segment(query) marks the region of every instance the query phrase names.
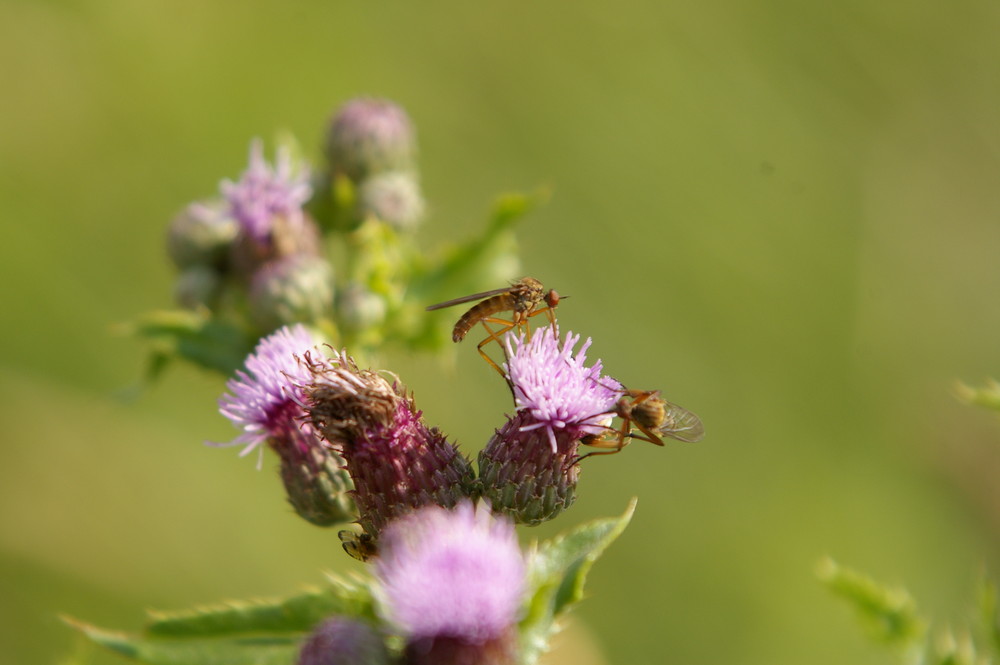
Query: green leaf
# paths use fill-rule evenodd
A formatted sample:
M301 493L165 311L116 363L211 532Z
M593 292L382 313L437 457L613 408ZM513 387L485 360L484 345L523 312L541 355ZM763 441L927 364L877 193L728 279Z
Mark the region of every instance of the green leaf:
M817 575L826 586L853 605L871 639L897 649L905 655L923 651L927 622L918 614L916 602L904 588L891 588L857 572L841 566L828 557L818 564Z
M998 605L998 592L997 585L984 577L979 586L979 598L980 620L985 639L992 649L994 654L1000 657L1000 605Z
M996 411L1000 411L1000 384L991 378L983 388L974 388L965 384L959 383L956 386L956 391L960 399L972 404L989 408Z
M501 279L510 279L516 276L511 272L518 267L516 241L513 235L513 226L532 210L548 200L549 192L545 188L529 194L515 193L503 195L496 200L487 226L480 235L449 249L441 259L428 266L416 276L409 286L409 296L421 304L428 304L485 290L499 288L504 285L496 283L498 273L503 273Z
M556 621L559 616L582 598L586 576L593 564L603 552L623 531L631 519L636 503L634 498L620 517L597 520L580 526L569 532L539 545L529 562L528 585L531 598L527 615L521 622L522 662L526 664L534 663L546 648L549 636L557 628Z
M253 665L288 664L294 661L300 641L324 618L337 614L370 619L374 618L373 600L368 587L331 577L329 587L310 590L285 599L237 601L179 612L151 612L149 625L139 636L104 629L70 618L63 619L94 642L131 659L153 665Z
M208 316L204 313L180 310L150 312L135 322L120 326L119 330L148 341L152 348L151 355L145 380L149 383L159 377L169 360L179 357L205 368L217 371L228 376L241 367L246 357L257 341L236 325Z

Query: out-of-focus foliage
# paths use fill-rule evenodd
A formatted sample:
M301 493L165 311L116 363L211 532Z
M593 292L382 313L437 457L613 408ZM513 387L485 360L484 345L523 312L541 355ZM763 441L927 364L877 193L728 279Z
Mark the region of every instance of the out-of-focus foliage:
M980 583L978 612L969 613L979 619L974 627L956 631L951 627L931 626L930 621L918 612L916 602L905 589L889 587L827 558L820 562L817 573L822 582L835 593L852 605L872 640L885 644L893 652L896 661L905 665L988 665L1000 657L1000 617L997 607L997 589L995 584L985 580ZM928 640L928 635L934 635L934 640Z

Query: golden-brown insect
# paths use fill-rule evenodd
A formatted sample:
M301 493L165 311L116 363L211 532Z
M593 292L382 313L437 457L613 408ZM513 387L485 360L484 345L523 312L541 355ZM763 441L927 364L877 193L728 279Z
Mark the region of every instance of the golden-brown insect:
M592 455L604 455L617 453L625 446L627 438L644 440L661 446L665 445L660 437L667 437L686 442L698 442L704 437L704 427L698 416L677 405L662 399L659 391L644 391L624 388L621 395L611 412L622 420L622 424L617 430L610 427L604 435L587 435L580 442L593 447L614 449L601 452L593 452L583 456L581 460ZM642 435L632 433L633 425L641 431Z
M363 562L367 561L377 555L377 548L373 538L367 533L348 530L343 530L338 532L338 536L342 543L343 548L347 554L356 559Z
M530 337L530 330L527 325L530 317L545 313L554 327L555 323L553 311L560 301L560 295L554 290L546 290L540 281L530 277L524 277L508 287L462 297L426 307L427 312L477 300L481 300L461 316L453 328L453 342L460 342L477 323L482 323L489 336L477 345L477 349L482 357L503 376L503 370L484 352L483 347L491 341L496 341L499 345L499 335L516 327L523 329ZM493 316L504 311L512 311L512 317L508 320ZM500 330L495 331L489 327L488 322L503 326ZM545 307L538 309L543 303Z

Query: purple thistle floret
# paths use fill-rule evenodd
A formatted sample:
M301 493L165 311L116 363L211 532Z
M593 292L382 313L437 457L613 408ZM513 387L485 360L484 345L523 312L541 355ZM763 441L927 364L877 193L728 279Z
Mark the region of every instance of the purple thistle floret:
M355 517L356 510L349 493L352 487L342 459L324 440L308 420L303 401L305 397L303 385L310 376L309 359L320 356L312 336L303 325L282 328L261 341L245 363L246 371L237 371L236 377L227 383L228 393L219 399L220 412L242 431L241 435L226 445L245 445L240 455L245 456L255 449L260 451L257 468L261 467L265 442L280 457L280 473L289 501L300 516L314 524L324 526L349 521Z
M479 494L489 500L495 511L507 515L519 523L535 525L554 517L574 502L579 470L577 453L581 438L604 433L614 417L612 411L622 388L616 380L602 375L601 361L587 367L585 354L591 342L588 338L576 355L573 350L580 338L569 333L561 344L556 330L546 328L536 332L530 340L508 333L503 341L508 360L504 367L514 396L517 411L494 435L479 455Z
M381 613L407 638L406 663L498 663L513 662L515 629L526 588L526 565L511 521L493 517L485 506L475 509L471 502L462 502L450 511L436 506L423 508L391 523L383 533L374 571L380 583Z
M516 409L527 414L529 423L519 427L523 432L539 429L545 431L553 453L558 453L557 432L563 440L577 440L588 434L600 435L606 428L608 417L620 395L621 385L613 379L602 376L602 363L598 359L591 367L586 365L586 353L592 342L589 337L574 356L573 349L581 337L568 332L561 346L556 329L544 328L526 342L524 337L507 334L504 339L508 360L504 367L513 390Z
M238 182L223 181L220 186L221 191L228 203L232 217L237 220L243 233L258 245L266 245L271 242L274 220L282 217L292 228L301 225L303 220L302 206L310 198L312 191L309 182L309 170L303 165L294 165L289 151L283 147L278 149L274 168L264 159L262 141L254 140L251 144L248 167Z
M220 412L243 432L226 445L245 445L239 456L247 455L270 438L286 429L291 419L302 412L300 404L304 396L301 386L311 375L306 366L299 362L298 357L316 346L316 341L303 325L281 328L260 341L245 363L246 371L238 370L235 378L227 382L228 393L219 399Z

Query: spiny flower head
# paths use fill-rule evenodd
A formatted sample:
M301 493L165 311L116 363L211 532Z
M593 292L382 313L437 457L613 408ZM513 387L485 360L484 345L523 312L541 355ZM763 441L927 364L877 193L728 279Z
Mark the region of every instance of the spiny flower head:
M220 412L243 432L228 445L246 444L240 455L245 456L273 436L286 428L303 396L301 385L311 375L306 367L297 358L314 347L316 342L304 326L297 325L290 327L283 327L260 341L245 363L245 371L238 370L235 377L227 382L228 392L219 399Z
M607 418L620 395L621 387L617 381L602 375L602 364L599 359L591 366L586 366L586 353L592 341L589 337L577 353L572 352L581 337L568 332L562 345L555 328L544 328L534 334L530 340L508 333L504 340L508 359L504 367L513 390L516 409L527 413L529 423L522 425L522 432L540 428L545 432L554 452L557 452L557 433L563 433L574 441L587 434L599 434L606 429Z
M259 246L271 243L275 218L281 218L294 227L300 225L303 219L302 206L312 195L308 169L303 165L294 165L288 148L279 148L276 155L276 163L273 167L264 159L262 141L253 140L250 150L249 165L238 182L223 181L220 188L229 205L230 213L238 222L243 233Z
M591 343L588 339L577 354L572 353L580 338L569 333L561 344L556 330L546 328L535 333L530 340L508 333L505 338L507 380L512 389L517 410L494 435L479 455L478 490L491 504L495 512L507 515L519 523L534 525L553 518L573 503L579 474L577 451L582 437L604 433L611 421L621 385L603 374L600 360L588 367L585 354Z
M473 472L470 463L438 429L427 427L413 400L398 381L391 383L379 373L359 368L353 359L344 352L332 358L309 357L308 364L312 375L304 385L310 420L324 437L343 457L355 489L353 496L358 507L360 523L368 543L374 548L381 529L392 520L416 508L427 505L452 506L470 494L473 482Z
M486 508L475 509L468 500L449 510L434 506L422 508L391 523L384 531L374 571L380 583L381 612L407 639L407 663L451 663L459 653L464 659L477 652L480 657L464 661L501 663L513 660L513 633L525 592L526 567L512 523L505 519L494 518Z
M246 455L256 448L262 452L257 465L260 469L264 442L277 453L280 459L280 473L289 501L300 516L314 524L325 526L352 520L357 512L349 495L352 488L349 476L343 468L343 459L323 441L317 430L307 421L302 384L311 376L306 359L318 354L312 335L301 325L281 328L261 341L245 363L245 371L237 371L237 376L226 384L229 391L219 401L220 409L243 433L227 445L245 444L240 456Z

